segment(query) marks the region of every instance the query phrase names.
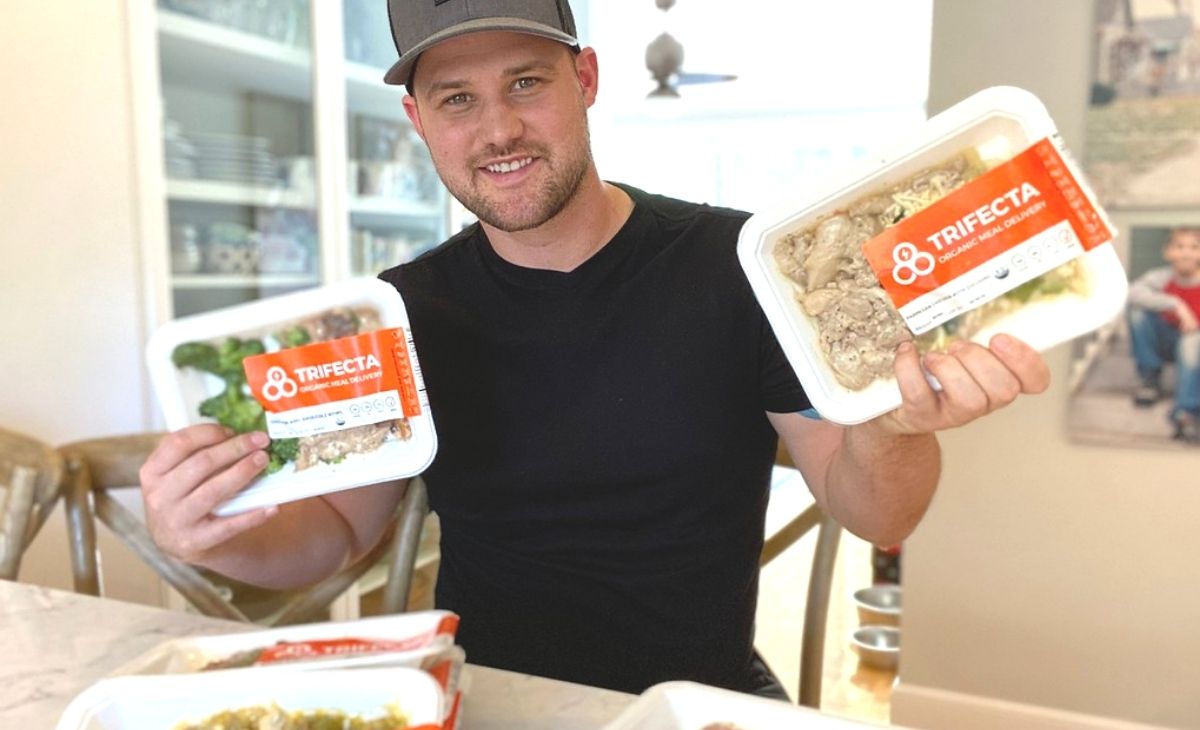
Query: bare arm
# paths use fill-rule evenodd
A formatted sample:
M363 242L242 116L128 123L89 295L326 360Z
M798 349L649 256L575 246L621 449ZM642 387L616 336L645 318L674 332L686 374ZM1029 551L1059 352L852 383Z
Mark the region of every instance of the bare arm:
M157 544L170 555L248 583L273 588L288 588L310 584L334 573L372 548L383 535L408 482L387 483L325 495L226 517L213 516L211 510L246 486L266 464L266 434L255 433L232 437L220 426L206 424L183 429L166 436L139 471L148 526Z
M1043 359L1031 348L1012 337L998 335L987 348L967 343L955 343L946 354L927 354L924 364L943 386L936 392L925 380L917 352L909 342L899 348L896 361L896 375L903 398L901 408L871 421L848 427L809 420L799 414L767 414L822 508L850 531L878 545L896 545L912 532L930 504L940 475L940 453L934 432L966 424L1012 402L1020 393L1042 393L1049 384L1049 371Z

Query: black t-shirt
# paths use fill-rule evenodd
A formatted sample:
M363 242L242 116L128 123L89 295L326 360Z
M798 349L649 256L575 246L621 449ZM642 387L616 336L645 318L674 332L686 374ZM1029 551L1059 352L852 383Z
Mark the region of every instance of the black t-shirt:
M407 304L439 442L437 457L424 476L443 530L436 605L461 614L459 638L471 662L633 692L660 681L685 679L748 690L760 549L776 438L764 411L797 412L809 406L738 266L735 247L746 213L671 200L622 186L635 200L631 217L611 241L578 268L568 273L521 268L498 257L479 226L471 227L420 259L380 275L398 288Z

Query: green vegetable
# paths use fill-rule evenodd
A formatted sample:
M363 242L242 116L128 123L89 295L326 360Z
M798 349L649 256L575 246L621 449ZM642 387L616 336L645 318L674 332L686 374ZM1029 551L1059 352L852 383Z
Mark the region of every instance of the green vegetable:
M277 439L272 441L268 448L269 462L267 468L267 473L273 473L279 470L288 462L293 461L297 458L299 450L299 439L295 438Z
M266 430L265 415L260 404L244 392L243 382L227 381L224 391L220 394L202 402L199 407L200 415L216 419L219 423L232 429L237 433L246 433L257 430Z
M172 354L172 362L177 368L191 367L206 372L219 375L219 357L217 349L208 343L189 342L177 346Z
M176 347L172 354L172 362L179 368L192 368L215 375L225 381L222 392L201 402L198 409L200 415L210 418L240 434L267 430L264 409L248 392L242 362L247 357L265 353L265 347L261 341L229 338L218 346L199 342L184 343ZM273 473L281 469L286 463L295 459L299 449L298 439L276 439L267 448L269 459L266 473Z
M286 348L297 347L311 343L311 337L307 329L297 325L275 333L274 337L280 344L281 348Z

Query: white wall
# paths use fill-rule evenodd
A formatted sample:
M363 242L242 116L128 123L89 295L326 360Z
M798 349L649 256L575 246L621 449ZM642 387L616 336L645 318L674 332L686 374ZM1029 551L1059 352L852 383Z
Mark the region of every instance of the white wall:
M0 29L0 134L4 150L0 157L0 424L57 445L76 439L142 430L148 427L147 389L142 364L143 326L134 167L125 4L120 0L89 0L85 2L8 2ZM25 560L22 579L54 586L70 585L61 513L56 514ZM140 591L145 581L134 576L133 591Z
M1051 727L1033 723L1049 708L1178 728L1200 728L1200 591L1196 587L1200 574L1200 452L1119 450L1075 445L1065 437L1069 351L1061 346L1048 355L1057 384L1047 393L964 429L944 435L946 475L930 512L904 550L905 609L901 682L893 697L893 723L932 728ZM983 86L1005 83L1027 87L1046 101L1070 148L1083 151L1092 4L1089 0L1013 0L997 3L935 1L930 109L934 113ZM1015 703L982 709L987 697ZM1053 727L1089 727L1078 717Z

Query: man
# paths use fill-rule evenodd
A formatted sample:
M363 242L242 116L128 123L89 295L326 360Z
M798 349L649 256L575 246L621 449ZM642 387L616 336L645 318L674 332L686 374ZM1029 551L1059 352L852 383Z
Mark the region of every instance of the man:
M776 438L782 438L819 504L848 529L877 544L897 544L914 528L929 504L940 473L936 430L958 426L1048 385L1048 370L1036 352L1007 336L923 358L944 389L932 391L910 344L899 349L895 370L905 402L897 411L847 429L802 415L809 407L736 263L735 243L746 214L662 198L601 180L591 157L585 113L598 94L597 54L577 45L570 9L563 0L390 0L389 9L400 58L386 78L409 89L403 104L446 185L482 221L417 261L382 274L405 297L439 435L439 456L424 476L443 531L437 603L462 615L459 639L474 662L635 692L664 679L690 679L747 691L782 693L752 648L758 560ZM403 485L382 484L222 519L210 516L212 508L247 484L264 463L265 434L230 438L216 426L196 426L169 436L141 470L149 521L157 542L174 555L250 582L283 587L318 579L360 555L378 539Z

